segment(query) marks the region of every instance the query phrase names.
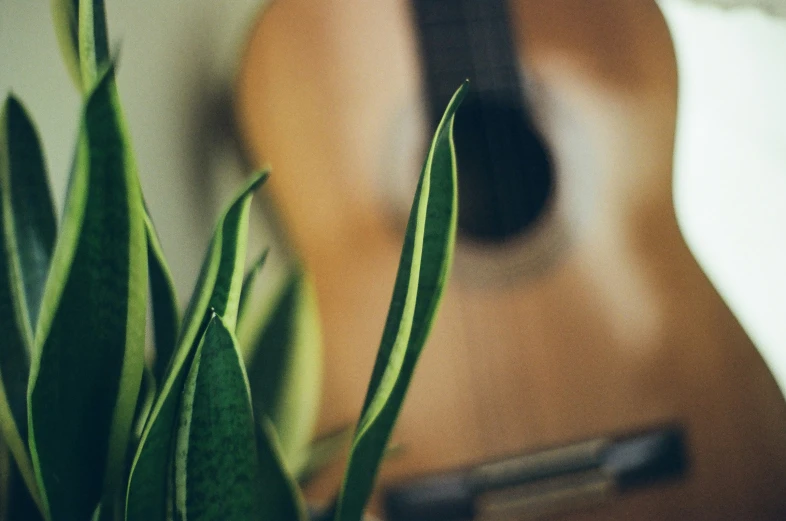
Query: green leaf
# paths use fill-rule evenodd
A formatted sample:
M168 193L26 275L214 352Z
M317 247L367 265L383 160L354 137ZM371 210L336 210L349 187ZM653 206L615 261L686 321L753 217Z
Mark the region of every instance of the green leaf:
M89 92L97 80L100 72L109 65L109 54L105 8L103 0L51 0L52 13L57 37L66 66L76 85L85 92Z
M453 96L437 129L423 168L409 220L388 317L366 398L352 445L335 518L339 521L360 521L371 492L389 437L398 415L417 361L430 331L451 265L455 240L457 207L456 165L452 136L453 117L467 89L466 82Z
M0 133L5 135L0 146L0 156L5 164L2 182L7 187L2 192L11 199L3 203L10 213L7 223L9 232L14 231L15 255L18 259L19 269L24 287L24 303L30 324L34 329L37 319L56 236L56 221L42 152L37 134L33 124L20 102L12 96L8 100L1 116L3 128Z
M42 506L27 445L27 387L33 344L33 332L37 319L56 234L55 218L39 140L32 122L19 101L9 96L0 113L0 327L4 340L0 347L0 431L16 461L20 472L37 503Z
M175 447L174 466L174 510L176 519L243 521L260 518L261 498L258 492L261 488L259 463L257 458L254 422L247 383L242 361L232 334L218 316L213 315L199 344L186 379L181 401Z
M315 293L312 282L301 269L295 269L290 276L265 326L254 345L247 363L253 403L257 416L271 418L281 443L284 458L291 473L297 475L306 464L310 444L317 418L321 388L321 333Z
M146 425L132 466L127 493L126 508L126 521L158 521L166 518L167 475L170 459L179 401L189 367L200 338L204 332L212 310L221 317L230 330L235 329L243 277L243 266L246 250L250 200L253 193L266 178L268 173L264 172L253 178L241 192L218 223L203 263L201 272L181 326L176 350L165 379L159 384L160 392Z
M0 436L0 519L10 521L42 521L43 517L38 506L32 497L19 469L3 439Z
M0 519L4 520L8 520L9 500L10 471L10 466L13 459L8 448L0 435Z
M242 322L247 310L249 304L249 300L256 280L258 275L264 266L270 249L265 249L248 271L244 279L241 292L240 299L238 317L238 323Z
M11 521L42 521L43 517L35 501L32 497L27 487L16 463L12 458L9 458L7 472L7 486L4 492L4 497L0 497L0 519Z
M265 417L257 418L257 446L262 486L259 491L262 508L260 520L292 521L306 521L308 517L305 502L295 481L287 469L284 461L279 438L271 421Z
M55 31L64 61L67 69L77 87L81 89L81 74L79 62L79 41L78 30L79 0L51 0L51 8Z
M109 55L105 8L103 0L79 0L78 5L78 30L79 60L83 90L90 91L98 78L99 72L109 65Z
M147 273L146 245L142 199L127 131L121 112L114 81L114 70L110 68L87 99L77 151L70 182L63 225L55 249L37 326L28 393L28 413L30 449L47 516L52 521L90 518L104 492L119 486L143 368Z
M136 444L141 437L144 427L152 409L156 396L157 386L157 382L150 368L145 367L136 405L134 416L134 424L133 431ZM135 450L131 453L135 453Z
M154 331L155 353L155 360L153 368L153 375L157 382L163 381L166 369L171 360L175 347L179 325L179 310L172 276L165 257L151 218L146 209L145 216L146 233L148 248L148 266Z
M307 483L323 469L338 459L342 452L353 438L353 425L348 425L331 432L313 441L310 446L308 452L308 457L303 467L297 475L297 481L302 484Z

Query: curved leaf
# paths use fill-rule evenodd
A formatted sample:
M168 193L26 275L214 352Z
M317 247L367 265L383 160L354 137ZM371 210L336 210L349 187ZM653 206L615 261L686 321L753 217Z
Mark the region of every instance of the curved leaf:
M243 521L260 518L261 500L259 493L261 487L259 463L256 454L255 429L248 388L242 362L232 334L218 316L213 315L197 348L186 379L180 407L174 458L174 511L177 519Z
M244 279L240 297L238 317L238 324L242 323L244 317L245 317L251 294L258 275L264 266L269 253L269 249L265 249L248 271Z
M0 519L11 521L44 521L40 509L33 498L4 440L0 436Z
M78 5L78 52L83 90L89 91L97 81L100 71L109 66L109 55L105 8L103 0L79 0Z
M75 163L71 176L62 231L57 242L37 324L28 395L31 453L48 519L55 520L89 519L105 490L115 489L121 477L143 366L147 272L143 209L138 179L114 83L114 71L110 68L87 99Z
M2 139L0 154L5 157L8 178L2 181L10 187L4 193L10 197L3 205L12 213L7 223L14 227L7 230L13 233L15 251L14 256L18 258L20 276L23 284L24 304L31 326L35 328L56 235L56 220L40 144L34 125L20 102L11 95L3 111L2 122L7 139Z
M67 68L75 84L85 92L89 92L98 77L98 72L109 65L109 56L105 9L103 0L51 0L51 7L55 30L63 58Z
M175 347L179 325L179 311L173 279L148 210L145 210L145 222L148 251L148 266L154 331L155 357L153 373L156 382L162 381L167 367L171 360Z
M268 418L263 417L257 419L257 448L262 485L259 490L261 506L261 520L291 521L306 521L308 517L305 502L298 486L286 467L278 437L274 427Z
M135 450L153 406L156 395L157 387L157 381L153 375L152 370L148 367L144 367L143 375L139 390L137 403L135 408L133 428L134 440L134 445L131 451L132 456Z
M103 0L51 0L51 7L55 30L66 66L76 85L86 92L90 91L98 79L99 72L109 66L109 54L105 8Z
M79 0L51 0L51 8L55 31L58 41L63 59L67 69L76 86L81 89L81 74L79 62L79 43L78 30Z
M453 96L437 129L423 168L409 220L389 313L365 402L352 445L335 517L336 521L360 521L388 441L421 351L430 331L452 261L456 229L457 201L456 168L452 137L453 117L467 89L466 82Z
M0 328L5 340L0 346L0 430L35 501L42 507L27 444L27 387L33 343L33 329L36 323L55 238L56 229L54 213L39 140L32 122L19 101L9 96L0 115L0 246Z
M253 404L257 416L270 418L281 441L282 452L288 468L292 474L299 474L308 459L309 447L317 418L321 388L321 334L315 293L312 283L302 270L296 269L290 276L263 330L255 343L247 364Z
M297 481L303 486L307 485L318 473L337 460L353 438L354 425L346 425L314 440L309 447L307 460L297 476Z
M126 520L131 521L158 521L166 518L167 473L169 466L178 406L186 375L197 346L197 342L205 330L211 309L220 316L229 329L233 329L236 324L243 274L243 266L246 250L249 207L252 194L267 177L267 173L263 172L252 179L235 200L218 223L203 263L199 278L181 326L176 350L165 379L159 385L161 389L146 425L132 466L127 493L126 506Z

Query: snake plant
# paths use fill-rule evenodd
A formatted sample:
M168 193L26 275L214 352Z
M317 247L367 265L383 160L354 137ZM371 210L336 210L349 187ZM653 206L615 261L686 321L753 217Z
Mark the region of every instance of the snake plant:
M297 480L315 469L308 462L317 406L320 368L319 331L315 301L307 274L296 268L267 314L251 313L249 296L265 255L246 274L247 232L251 199L268 174L259 172L244 185L217 223L189 303L181 315L164 254L146 207L115 78L115 66L109 48L104 3L99 0L52 0L54 21L66 64L84 100L63 215L56 219L39 137L30 117L17 97L7 96L0 114L0 494L0 519L60 521L266 520L303 521L309 517ZM361 520L386 446L438 306L451 264L456 228L456 177L452 135L452 118L465 90L462 86L448 107L427 155L411 211L390 308L362 412L353 436L345 476L330 516L337 521ZM239 322L259 320L245 329L257 332L241 346L236 338ZM154 356L145 357L146 319L153 319Z

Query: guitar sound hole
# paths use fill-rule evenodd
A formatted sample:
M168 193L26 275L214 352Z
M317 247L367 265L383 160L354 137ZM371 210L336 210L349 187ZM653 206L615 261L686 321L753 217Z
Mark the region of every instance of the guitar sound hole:
M519 236L535 223L543 211L554 189L552 162L547 150L525 111L520 100L507 100L491 92L469 94L456 115L454 135L458 165L459 191L459 212L458 223L460 232L468 238L487 243L502 243Z

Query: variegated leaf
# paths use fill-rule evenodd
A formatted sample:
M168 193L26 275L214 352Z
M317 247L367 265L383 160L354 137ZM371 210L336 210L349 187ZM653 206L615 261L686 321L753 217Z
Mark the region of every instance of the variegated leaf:
M87 98L61 233L57 242L39 316L28 393L30 449L46 512L50 521L89 519L105 491L113 491L121 479L143 366L147 273L147 257L141 192L114 81L114 70L110 67Z
M159 521L166 519L167 503L167 478L179 401L188 371L198 343L213 312L220 316L229 329L234 329L237 319L247 242L247 229L251 196L267 176L266 172L254 177L241 192L218 223L203 263L200 275L182 323L175 353L165 378L159 385L160 391L147 422L131 469L126 502L126 521Z
M456 233L457 203L456 166L452 137L453 117L468 87L465 83L453 96L436 131L423 168L409 219L389 313L365 402L353 441L335 516L335 521L361 521L366 504L371 494L381 460L402 404L418 359L430 331L451 265Z
M0 239L0 329L5 339L0 345L0 431L16 461L19 473L26 483L32 496L43 509L27 445L27 387L33 343L33 330L35 326L55 240L56 228L54 213L39 140L32 122L19 101L9 96L0 114Z

